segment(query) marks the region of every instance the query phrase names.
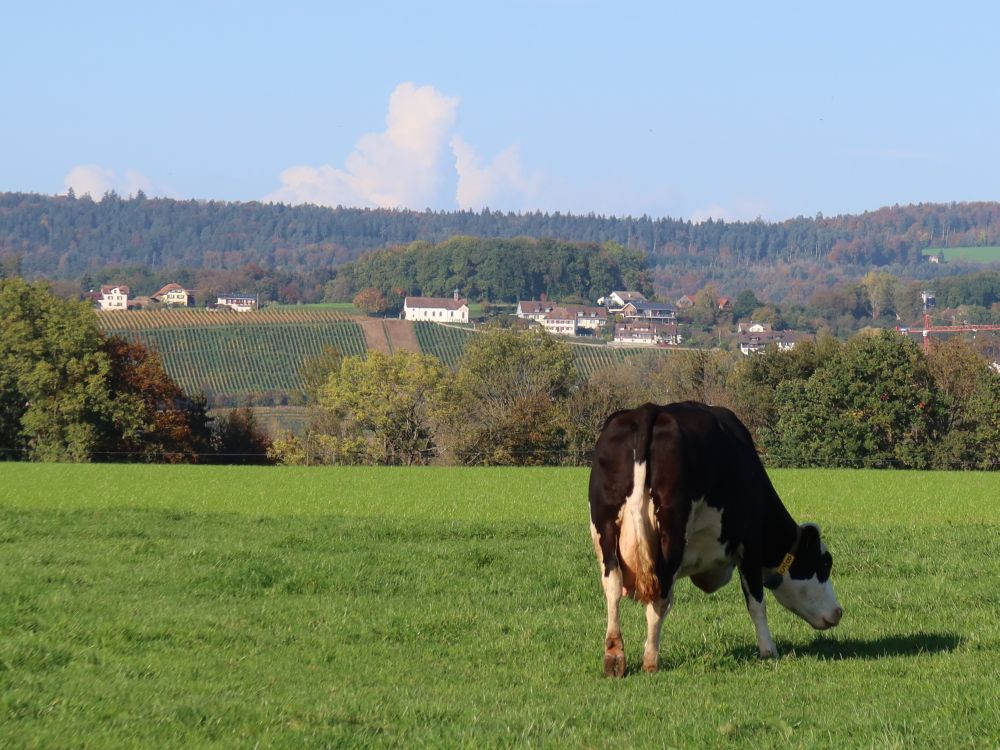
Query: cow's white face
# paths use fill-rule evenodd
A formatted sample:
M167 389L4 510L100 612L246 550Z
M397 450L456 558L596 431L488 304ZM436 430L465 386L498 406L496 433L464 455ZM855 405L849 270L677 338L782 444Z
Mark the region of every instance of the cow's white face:
M789 571L772 591L779 603L802 618L817 630L825 630L840 623L843 612L834 592L830 578L832 566L832 557L820 538L819 528L811 524L803 525L798 553L795 561Z

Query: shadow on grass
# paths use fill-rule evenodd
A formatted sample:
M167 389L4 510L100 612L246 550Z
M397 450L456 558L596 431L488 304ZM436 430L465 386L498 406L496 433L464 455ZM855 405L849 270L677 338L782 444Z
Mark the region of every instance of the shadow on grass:
M818 637L809 643L794 645L787 643L778 643L779 654L814 657L833 660L844 659L872 660L889 657L914 656L924 654L947 653L957 649L962 639L957 633L911 633L885 636L869 640L848 638L839 640L835 635ZM750 653L741 649L739 653L733 653L737 657Z

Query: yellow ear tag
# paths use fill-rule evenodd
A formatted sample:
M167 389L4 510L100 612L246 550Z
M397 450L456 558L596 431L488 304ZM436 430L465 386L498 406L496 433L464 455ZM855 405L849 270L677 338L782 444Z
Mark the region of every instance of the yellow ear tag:
M776 572L784 576L788 571L793 563L795 558L793 554L786 554L782 561L776 569Z

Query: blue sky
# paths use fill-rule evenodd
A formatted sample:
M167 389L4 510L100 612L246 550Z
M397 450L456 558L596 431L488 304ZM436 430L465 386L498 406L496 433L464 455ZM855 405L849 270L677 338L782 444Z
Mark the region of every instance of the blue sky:
M106 190L183 198L453 209L460 207L707 218L779 220L800 215L855 213L897 203L1000 200L1000 4L984 3L608 3L547 0L532 2L269 3L233 2L95 3L7 4L0 16L0 67L4 79L0 120L0 191L102 193Z

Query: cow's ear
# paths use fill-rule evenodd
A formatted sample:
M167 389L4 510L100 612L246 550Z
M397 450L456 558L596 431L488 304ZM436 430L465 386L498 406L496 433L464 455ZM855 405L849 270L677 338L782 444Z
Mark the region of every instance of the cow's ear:
M799 555L812 550L818 551L820 547L820 532L819 527L814 524L805 524L800 527L801 529L799 545Z

